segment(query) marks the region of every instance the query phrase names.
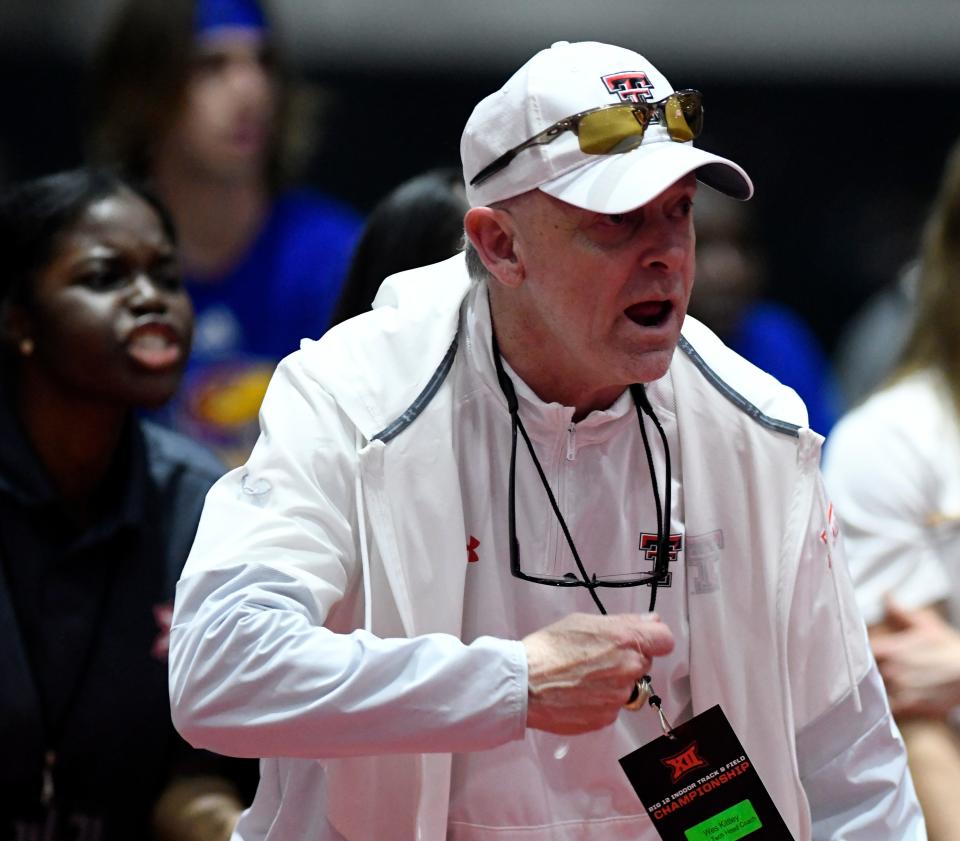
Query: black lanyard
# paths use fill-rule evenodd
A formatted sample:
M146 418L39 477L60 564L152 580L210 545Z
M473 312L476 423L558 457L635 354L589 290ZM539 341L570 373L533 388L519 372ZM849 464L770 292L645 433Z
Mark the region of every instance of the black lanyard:
M512 428L509 482L509 525L512 574L523 579L567 586L585 586L601 614L606 615L607 611L596 593L597 587L614 585L598 582L595 575L588 574L547 480L528 434L519 416L519 405L513 384L503 367L498 344L494 333L492 340L493 357L499 384L507 402ZM537 579L520 573L519 568L515 521L515 479L517 436L518 430L523 438L580 574L580 578L571 577L562 582ZM655 568L652 574L616 586L637 586L648 583L652 591L648 610L654 610L658 585L664 581L668 573L671 505L671 462L667 437L648 399L643 384L634 384L629 387L637 414L653 491L657 522L657 544ZM666 473L664 500L662 505L657 483L656 470L643 416L650 418L661 438L664 449Z
M514 576L531 581L562 586L585 586L602 616L608 614L596 591L599 586L611 586L588 574L547 480L528 434L519 416L519 404L513 384L503 367L495 331L492 335L492 350L497 377L511 416L511 453L509 473L508 512L511 572ZM574 559L581 578L572 576L559 581L549 581L525 575L520 571L518 542L516 537L515 480L517 437L518 430L522 436ZM668 572L671 505L671 461L667 437L646 395L645 387L641 384L631 384L630 390L636 409L653 491L657 521L657 547L655 567L653 574L617 586L637 586L648 583L651 588L649 611L654 611L658 584L665 579ZM650 675L644 675L636 684L626 706L632 710L645 699L657 712L664 734L671 737L672 728L663 713L661 698L654 692ZM648 416L659 433L664 449L666 479L663 506L660 499L654 462L643 415Z

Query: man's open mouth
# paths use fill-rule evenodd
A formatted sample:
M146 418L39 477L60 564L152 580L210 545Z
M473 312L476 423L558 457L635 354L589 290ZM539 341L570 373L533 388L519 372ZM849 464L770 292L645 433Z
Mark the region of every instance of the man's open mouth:
M638 325L646 327L656 327L664 324L672 309L672 304L668 301L652 301L632 305L624 311L628 318Z

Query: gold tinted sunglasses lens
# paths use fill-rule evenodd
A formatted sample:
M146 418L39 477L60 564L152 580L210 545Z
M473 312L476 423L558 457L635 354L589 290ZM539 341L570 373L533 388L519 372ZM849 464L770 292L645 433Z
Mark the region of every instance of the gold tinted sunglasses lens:
M698 92L689 91L670 95L663 105L664 119L670 136L674 141L684 142L692 140L699 135L702 129L703 119L702 98Z
M625 105L621 107L607 108L589 113L580 118L578 129L579 148L586 154L602 155L625 152L638 146L642 140L645 127L645 121L635 105Z

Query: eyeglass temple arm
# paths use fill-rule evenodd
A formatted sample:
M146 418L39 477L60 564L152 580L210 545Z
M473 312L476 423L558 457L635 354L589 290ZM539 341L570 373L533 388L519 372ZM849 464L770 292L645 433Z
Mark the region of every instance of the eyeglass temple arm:
M535 145L543 145L549 143L565 130L569 128L572 124L569 120L565 120L560 123L551 126L538 134L506 152L485 167L471 179L470 186L478 186L511 163L514 158L522 151Z

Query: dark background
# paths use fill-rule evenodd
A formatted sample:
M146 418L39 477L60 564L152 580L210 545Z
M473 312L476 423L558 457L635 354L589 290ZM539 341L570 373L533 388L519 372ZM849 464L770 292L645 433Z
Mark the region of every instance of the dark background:
M655 9L661 21L658 33L601 33L650 57L677 87L699 87L706 95L706 127L700 145L741 162L756 182L755 204L769 262L769 295L798 309L831 352L841 329L870 293L891 281L914 252L926 209L934 194L946 154L960 130L960 2L912 3L909 30L891 18L894 6L885 0L854 1L841 18L831 20L828 3L810 0L803 19L792 4L727 0L721 4L742 14L721 33L708 20L692 27L698 0L669 4L596 0L590 8ZM348 6L327 0L274 0L275 16L296 68L325 103L316 120L318 145L304 176L307 184L331 192L366 212L386 190L433 165L459 165L459 133L474 103L497 87L528 56L551 41L562 23L567 38L600 37L590 30L569 32L576 4L531 2L530 7L557 9L557 20L531 21L516 4L517 29L490 40L508 10L486 0L500 16L479 27L477 5L399 0L386 7L394 18L369 22L370 4L360 0ZM93 43L113 4L70 0L29 5L18 0L6 0L0 12L0 86L4 115L0 137L0 181L29 176L77 164L82 160L87 66ZM764 9L766 32L749 29L750 9ZM454 30L453 43L440 40L443 27ZM861 18L849 17L852 6L861 8ZM402 20L405 32L389 30ZM773 12L783 8L782 26ZM452 19L439 23L438 10Z

